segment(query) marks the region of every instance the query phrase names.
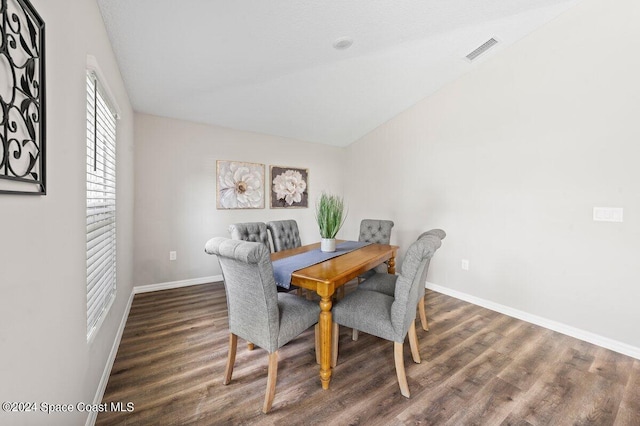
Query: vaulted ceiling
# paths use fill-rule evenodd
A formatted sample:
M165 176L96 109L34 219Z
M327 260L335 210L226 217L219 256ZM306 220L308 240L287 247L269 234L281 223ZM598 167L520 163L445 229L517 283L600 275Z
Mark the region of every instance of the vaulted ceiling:
M557 16L580 0L206 0L97 0L134 109L140 112L337 146L346 146L478 65ZM465 56L492 38L499 42L471 62ZM352 45L342 49L334 48L341 42Z

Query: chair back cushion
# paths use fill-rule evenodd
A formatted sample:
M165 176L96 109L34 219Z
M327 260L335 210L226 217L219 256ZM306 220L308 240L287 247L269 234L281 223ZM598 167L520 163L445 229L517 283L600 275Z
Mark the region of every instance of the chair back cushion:
M394 225L394 222L390 220L381 220L365 219L361 221L360 228L359 241L381 244L389 244L390 242L391 231Z
M419 299L424 293L423 273L426 268L426 264L441 245L441 241L438 237L430 235L419 239L410 246L405 255L401 268L400 275L397 280L394 295L395 299L391 307L391 322L398 338L404 339L411 324L415 319L416 312L415 308Z
M257 242L249 242L218 237L210 240L206 243L205 252L217 256L222 270L227 298L229 323L230 332L259 346L271 352L278 349L279 319L278 298L269 251L264 244Z
M431 229L431 230L424 232L417 238L420 239L428 235L432 235L437 237L441 239L441 240L445 239L446 235L445 231L441 229Z
M422 296L423 298L425 289L424 289L427 277L430 261L433 255L428 258L419 272L420 276L421 289L419 293L421 298ZM446 237L446 232L441 229L432 229L421 234L418 238L419 240L428 236L442 240ZM440 247L440 245L437 246Z
M265 223L259 222L250 222L246 223L236 223L229 226L229 231L232 239L253 242L259 242L265 245L269 251L271 250L269 240L267 229Z
M267 222L266 225L271 234L272 239L275 252L288 249L299 247L302 245L296 220L282 220L280 221L275 221Z

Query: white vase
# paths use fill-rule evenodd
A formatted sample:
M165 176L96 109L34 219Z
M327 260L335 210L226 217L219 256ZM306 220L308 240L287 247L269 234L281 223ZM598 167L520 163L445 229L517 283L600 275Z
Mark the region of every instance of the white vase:
M336 242L335 238L322 238L321 241L321 251L326 252L335 252L336 250Z

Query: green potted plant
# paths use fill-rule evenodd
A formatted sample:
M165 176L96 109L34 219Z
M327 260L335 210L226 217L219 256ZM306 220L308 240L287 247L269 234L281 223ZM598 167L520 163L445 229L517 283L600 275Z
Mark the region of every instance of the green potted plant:
M316 218L319 228L321 239L321 250L327 252L331 252L335 251L336 242L335 237L342 226L346 218L346 214L344 211L344 202L342 197L325 193L323 192L316 204Z

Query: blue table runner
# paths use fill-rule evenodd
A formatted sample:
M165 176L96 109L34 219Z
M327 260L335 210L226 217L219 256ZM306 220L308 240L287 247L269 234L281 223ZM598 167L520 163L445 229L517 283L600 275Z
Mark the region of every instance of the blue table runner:
M288 289L290 288L291 276L293 272L338 256L340 256L370 244L369 242L346 241L336 245L336 252L322 252L319 248L292 256L277 260L272 262L275 281L278 286Z

